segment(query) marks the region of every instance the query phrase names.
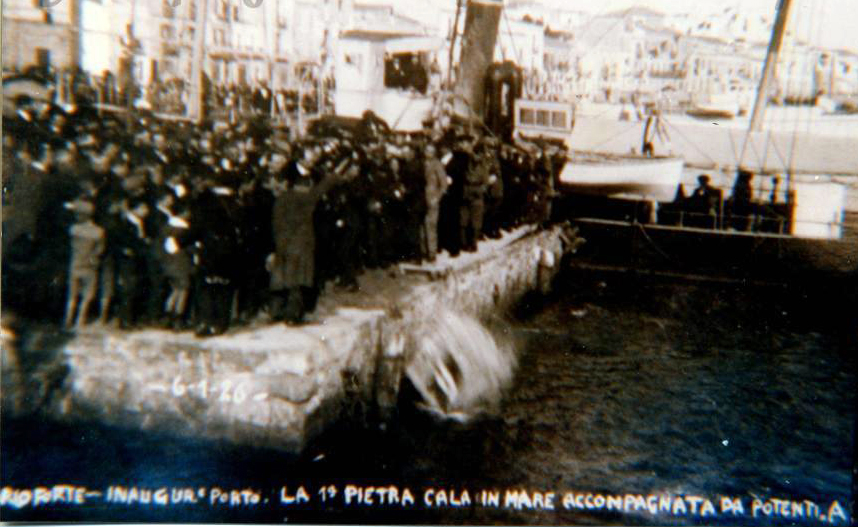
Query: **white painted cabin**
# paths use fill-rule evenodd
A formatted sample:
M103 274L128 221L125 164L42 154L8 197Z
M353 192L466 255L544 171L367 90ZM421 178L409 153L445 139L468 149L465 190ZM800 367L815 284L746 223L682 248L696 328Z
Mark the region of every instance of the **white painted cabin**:
M334 101L336 115L359 118L366 110L370 110L386 121L392 129L403 131L415 131L422 129L422 122L430 116L433 103L431 93L434 79L430 71L430 65L434 56L441 47L442 39L434 37L360 31L343 32L340 38L335 70L336 82Z

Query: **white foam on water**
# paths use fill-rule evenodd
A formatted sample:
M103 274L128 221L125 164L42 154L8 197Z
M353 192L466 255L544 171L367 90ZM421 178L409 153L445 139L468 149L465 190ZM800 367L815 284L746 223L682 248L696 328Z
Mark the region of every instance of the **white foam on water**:
M405 373L423 398L421 406L437 415L462 421L489 410L499 402L505 389L512 380L517 361L512 344L500 342L478 321L470 316L442 308L433 319L423 321L413 332L409 339L413 347Z

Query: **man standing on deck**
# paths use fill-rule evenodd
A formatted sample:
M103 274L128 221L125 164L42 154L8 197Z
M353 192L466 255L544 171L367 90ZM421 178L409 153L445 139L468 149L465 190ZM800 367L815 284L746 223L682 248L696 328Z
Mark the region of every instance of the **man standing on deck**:
M485 227L487 236L499 239L502 221L504 191L504 184L498 154L498 143L496 139L489 139L487 143L485 155L489 177L488 181L487 204Z
M697 216L689 219L688 224L695 227L714 228L717 226L717 219L719 212L721 197L721 192L710 185L710 177L705 174L701 174L698 178L698 186L694 191L690 198L691 209Z
M482 233L485 204L484 196L489 182L488 165L484 156L484 147L480 144L472 156L471 161L465 176L462 204L460 210L460 243L463 250L472 252L476 251L478 239Z
M444 167L438 157L434 143L428 143L425 148L424 171L426 189L425 194L427 210L422 230L421 241L423 245L423 254L430 261L434 261L438 248L438 219L441 200L450 184Z

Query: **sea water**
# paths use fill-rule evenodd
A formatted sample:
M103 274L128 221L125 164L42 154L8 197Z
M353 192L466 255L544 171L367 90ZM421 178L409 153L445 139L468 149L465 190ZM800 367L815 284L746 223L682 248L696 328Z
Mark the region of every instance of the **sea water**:
M368 409L359 420L346 414L299 455L115 428L95 423L60 423L39 417L4 419L2 433L2 486L20 489L61 484L84 486L121 498L88 506L58 505L0 509L3 520L218 521L360 523L695 524L783 524L828 522L772 516L772 499L817 504L824 514L835 501L849 513L856 418L854 313L835 302L849 299L842 287L830 297L817 288L690 283L622 275L564 272L553 298L530 298L514 317L495 321L492 332L514 345L518 364L510 383L500 394L495 409L462 423L419 410L405 394L397 415L379 423ZM648 511L645 498L671 498L695 496L712 500L717 514L702 518L687 512ZM162 498L179 500L171 505L127 504L130 489L163 490ZM631 497L631 506L620 510L585 506L600 496ZM719 499L727 497L745 504L742 516L723 512ZM472 371L462 384L486 382ZM498 492L498 506L491 504L492 492Z

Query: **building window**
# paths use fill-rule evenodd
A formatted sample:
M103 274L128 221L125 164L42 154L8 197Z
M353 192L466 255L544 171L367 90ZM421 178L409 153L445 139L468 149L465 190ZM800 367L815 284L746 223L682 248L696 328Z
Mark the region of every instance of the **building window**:
M428 86L428 72L425 63L425 55L418 53L400 53L385 57L384 66L384 85L388 88L413 89L421 93L425 93Z
M190 3L189 1L189 18L193 20L196 20L197 14L197 5L195 1L191 1Z

